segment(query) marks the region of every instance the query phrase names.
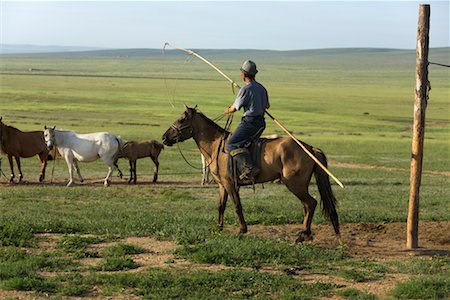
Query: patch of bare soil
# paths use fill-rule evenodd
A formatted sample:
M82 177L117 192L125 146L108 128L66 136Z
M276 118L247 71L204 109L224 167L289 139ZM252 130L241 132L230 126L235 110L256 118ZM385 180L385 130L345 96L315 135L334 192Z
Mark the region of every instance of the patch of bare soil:
M412 256L422 256L441 255L450 256L450 221L443 222L420 222L419 227L419 242L420 248L413 250L406 250L406 223L365 223L345 224L341 225L341 240L348 248L348 252L353 258L366 259L382 262L387 261L398 261L405 260ZM399 282L407 280L410 276L403 274L386 274L383 279L364 282L352 282L339 277L322 274L314 274L302 271L297 274L305 282L331 282L349 288L354 288L374 295L381 298L386 297L388 292ZM249 227L249 234L258 237L285 241L294 243L299 233L304 227L300 225L260 226ZM340 243L334 236L334 232L331 225L314 225L313 230L315 237L311 244L326 248L335 248ZM336 295L333 299L340 299Z
M348 248L349 254L356 257L362 257L377 260L396 260L414 255L450 255L450 221L436 222L427 222L419 222L419 242L420 248L413 251L406 250L406 223L350 223L341 225L341 240ZM249 227L249 234L265 238L279 239L294 243L297 237L299 232L303 229L302 225L257 226ZM334 232L331 225L313 225L314 240L312 243L320 247L329 248L335 247L340 242L334 237Z

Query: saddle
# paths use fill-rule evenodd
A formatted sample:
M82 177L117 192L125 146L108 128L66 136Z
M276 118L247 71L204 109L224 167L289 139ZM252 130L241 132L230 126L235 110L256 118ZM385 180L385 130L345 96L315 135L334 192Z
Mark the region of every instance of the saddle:
M244 148L249 151L253 163L257 168L261 169L262 149L263 145L270 139L264 138L260 138L253 140L249 146ZM228 163L228 173L235 183L240 186L249 185L253 185L254 182L247 180L240 180L240 176L242 173L242 168L236 162L232 155L229 154Z

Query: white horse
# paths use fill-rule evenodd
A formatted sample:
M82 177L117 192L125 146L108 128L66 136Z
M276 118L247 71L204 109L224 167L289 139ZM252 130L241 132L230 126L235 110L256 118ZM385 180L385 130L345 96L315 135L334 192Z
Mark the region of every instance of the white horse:
M81 182L83 181L78 165L78 161L85 162L91 162L101 158L109 167L107 175L104 182L104 186L108 186L110 182L112 173L117 167L117 159L119 151L123 145L122 139L107 132L102 132L86 134L78 134L73 131L68 131L55 129L55 127L51 128L45 126L44 135L45 142L49 150L56 146L61 156L65 159L68 167L70 179L67 186L71 186L73 182L73 169L75 167Z

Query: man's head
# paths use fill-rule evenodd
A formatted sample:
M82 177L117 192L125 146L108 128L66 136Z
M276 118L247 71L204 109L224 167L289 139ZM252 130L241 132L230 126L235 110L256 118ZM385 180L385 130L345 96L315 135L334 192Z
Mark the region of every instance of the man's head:
M254 79L256 74L258 73L258 71L256 65L253 61L249 60L245 60L240 69L241 72L247 77L251 79Z

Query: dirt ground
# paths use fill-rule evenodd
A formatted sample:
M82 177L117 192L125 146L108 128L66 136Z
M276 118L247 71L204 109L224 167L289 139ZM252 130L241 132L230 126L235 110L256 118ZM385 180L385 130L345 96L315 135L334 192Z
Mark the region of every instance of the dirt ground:
M342 234L341 240L348 248L348 252L353 258L366 259L374 261L401 261L414 256L424 256L439 255L450 256L450 221L444 222L421 222L419 226L420 238L419 242L420 248L412 251L405 249L406 223L367 223L343 224L341 230ZM133 256L133 259L141 265L138 269L131 270L126 272L140 272L148 268L179 268L198 269L214 271L230 268L222 265L197 264L175 257L172 252L177 246L174 242L166 241L159 241L149 237L130 237L120 241L146 248L146 253ZM332 282L348 288L354 288L383 298L389 290L393 288L397 282L406 280L409 276L402 274L387 274L383 279L366 282L356 283L339 277L313 273L306 271L300 271L295 273L303 282ZM288 225L266 226L255 225L249 227L249 235L294 243L298 233L302 229L302 225ZM334 248L340 243L334 236L332 227L328 225L314 225L313 230L315 237L311 243L320 247L329 248ZM62 236L55 234L43 234L38 236L40 251L51 251ZM15 299L45 299L46 297L38 297L31 293L14 291L0 291L0 299L10 298ZM107 297L99 296L78 298L81 299L130 299L131 295ZM101 259L97 258L80 259L81 264L85 266L97 265ZM112 243L92 244L93 250L101 250L111 245ZM259 271L274 273L280 273L284 270L264 267ZM56 274L42 274L46 276L53 276ZM340 299L336 295L332 299ZM66 299L78 299L74 297Z

